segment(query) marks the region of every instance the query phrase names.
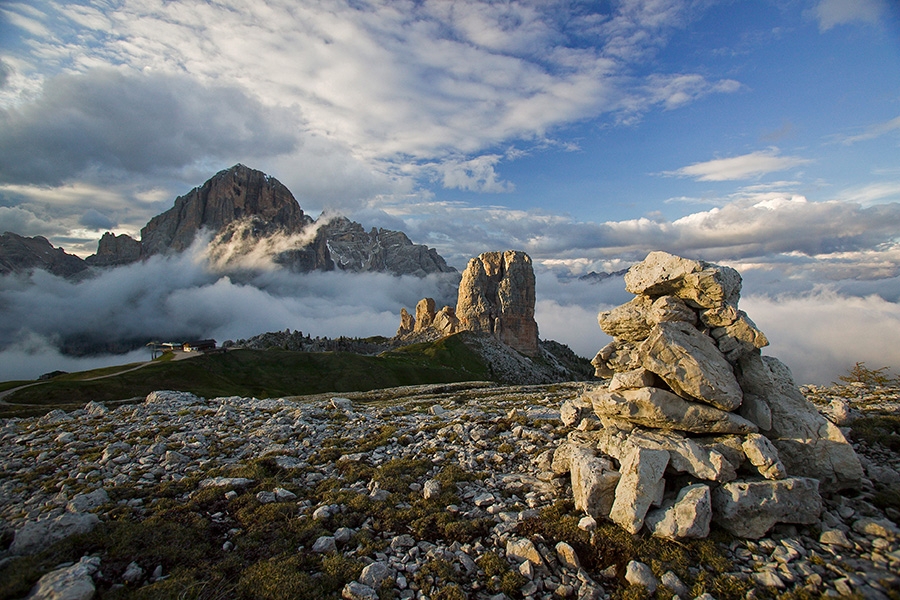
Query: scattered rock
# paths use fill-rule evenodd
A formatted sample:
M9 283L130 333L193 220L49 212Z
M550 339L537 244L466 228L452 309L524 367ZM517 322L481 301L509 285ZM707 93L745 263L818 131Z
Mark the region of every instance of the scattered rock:
M89 600L94 597L96 590L92 577L98 570L100 566L100 557L82 557L78 563L67 567L60 568L43 575L31 591L27 598L55 600Z
M633 585L639 585L644 587L650 595L655 593L658 583L649 566L639 561L632 560L627 564L625 578L627 582Z

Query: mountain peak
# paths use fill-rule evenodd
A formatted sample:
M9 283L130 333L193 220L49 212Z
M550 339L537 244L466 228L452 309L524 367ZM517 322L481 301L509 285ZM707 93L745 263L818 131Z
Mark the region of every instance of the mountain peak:
M254 220L259 229L258 233L264 235L279 231L289 234L298 233L313 221L302 210L291 192L276 179L239 163L231 168L219 172L203 184L183 196L176 198L174 207L153 218L141 231L141 240L144 256L173 251L182 251L190 246L198 232L203 228L217 233L233 222L248 219Z

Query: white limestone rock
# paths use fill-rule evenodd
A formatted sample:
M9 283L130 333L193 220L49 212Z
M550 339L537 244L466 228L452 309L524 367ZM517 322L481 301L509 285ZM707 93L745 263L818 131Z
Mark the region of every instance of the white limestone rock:
M602 389L584 394L585 399L590 400L598 417L621 419L639 426L658 429L674 429L696 433L744 433L757 432L757 426L734 413L724 411L708 405L695 402L690 402L670 392L657 388L648 388L621 390L614 392Z
M757 353L750 353L739 361L741 383L748 392L764 398L772 413L772 426L766 435L778 450L779 456L789 475L818 478L823 490L835 490L857 486L864 474L858 457L838 427L823 417L803 395L795 383L788 367L773 357L762 357Z
M615 499L616 487L620 479L620 474L614 467L610 459L603 457L596 457L593 452L586 448L579 448L572 452L570 463L571 481L574 499L576 508L595 518L608 517Z
M661 497L665 483L663 476L669 460L669 452L662 450L655 450L636 447L622 459L620 469L621 477L615 491L615 498L608 517L630 533L637 533L641 528L646 514L651 505Z
M726 411L733 411L740 406L743 395L732 368L710 337L705 335L688 323L680 322L659 323L640 346L642 366L660 377L679 395L701 401Z
M644 261L631 267L624 277L627 292L655 297L665 295L674 295L699 308L714 308L729 304L735 304L741 288L741 278L739 273L734 269L700 261L686 259L664 252L656 251L648 254Z
M714 490L712 496L713 520L735 536L754 539L762 537L777 523L813 524L817 523L823 507L819 489L819 481L811 478L793 477L779 480L736 481L723 484Z
M710 331L711 336L715 339L718 347L730 362L735 362L742 356L769 345L769 341L743 311L738 311L738 318L732 323L726 326L715 328Z
M705 448L693 440L673 431L660 430L648 431L637 429L628 436L628 441L641 447L668 451L670 456L669 467L675 471L687 473L704 480L725 482L734 479L736 475L735 467L717 451Z
M698 322L698 314L692 309L682 300L675 296L661 296L653 301L648 314L649 320L654 324L658 324L664 322L684 322L694 325Z
M94 529L100 522L99 517L92 513L71 513L67 512L54 518L27 522L19 529L15 533L14 539L10 547L10 553L16 555L24 555L36 553L50 545L71 535L87 533Z
M627 582L633 585L639 585L645 587L649 594L653 594L658 586L658 582L649 566L641 562L632 560L626 566L626 571L625 578Z
M518 561L527 561L531 563L535 566L542 566L544 563L543 559L532 541L526 538L511 538L507 541L506 548L506 554L507 558L512 558Z
M638 342L646 339L652 328L652 324L647 321L647 317L652 301L644 296L636 296L634 299L609 311L599 312L598 317L598 322L601 329L610 336L620 340Z
M786 478L787 473L779 457L778 452L774 445L765 436L758 434L748 434L742 445L745 454L750 462L759 472L764 478L773 480Z
M655 536L671 539L694 538L704 538L708 536L712 514L711 495L709 487L704 484L693 484L681 489L676 499L658 510L650 511L645 518L645 523L648 529Z
M392 576L394 572L389 565L384 562L376 561L364 567L359 578L359 582L372 588L378 588L384 580Z
M345 585L342 591L341 597L345 600L378 600L379 597L377 592L372 588L356 581L354 581Z
M577 426L584 418L592 416L592 408L590 404L579 397L577 398L569 399L563 402L560 408L560 418L564 425L568 427Z
M635 389L653 386L656 378L653 373L643 368L622 372L618 372L613 375L608 387L609 391L615 391L621 389Z
M101 562L99 557L86 557L81 558L79 562L67 567L57 569L42 576L32 589L28 598L53 600L89 600L94 597L96 590L92 577L98 570Z

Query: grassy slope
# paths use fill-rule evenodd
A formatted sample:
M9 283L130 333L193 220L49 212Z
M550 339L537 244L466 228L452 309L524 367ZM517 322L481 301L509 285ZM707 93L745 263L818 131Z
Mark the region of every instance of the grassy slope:
M418 344L376 356L363 356L350 353L311 353L280 350L235 350L222 354L205 355L183 361L154 364L135 371L93 381L83 380L85 374L70 374L19 391L5 398L11 405L0 405L0 417L41 414L52 408L72 409L91 401L111 401L144 396L153 390L172 389L191 392L206 397L239 395L262 398L330 392L364 391L397 386L488 379L488 369L457 335L431 343Z

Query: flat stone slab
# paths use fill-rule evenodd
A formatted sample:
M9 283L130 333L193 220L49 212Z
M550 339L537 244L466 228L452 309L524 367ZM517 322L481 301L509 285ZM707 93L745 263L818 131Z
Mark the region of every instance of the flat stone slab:
M705 404L687 401L673 393L658 388L648 387L646 388L622 390L612 392L602 389L586 393L582 396L591 402L598 417L624 420L639 426L658 429L673 429L702 434L735 433L755 433L759 430L756 425L734 413L727 412Z

